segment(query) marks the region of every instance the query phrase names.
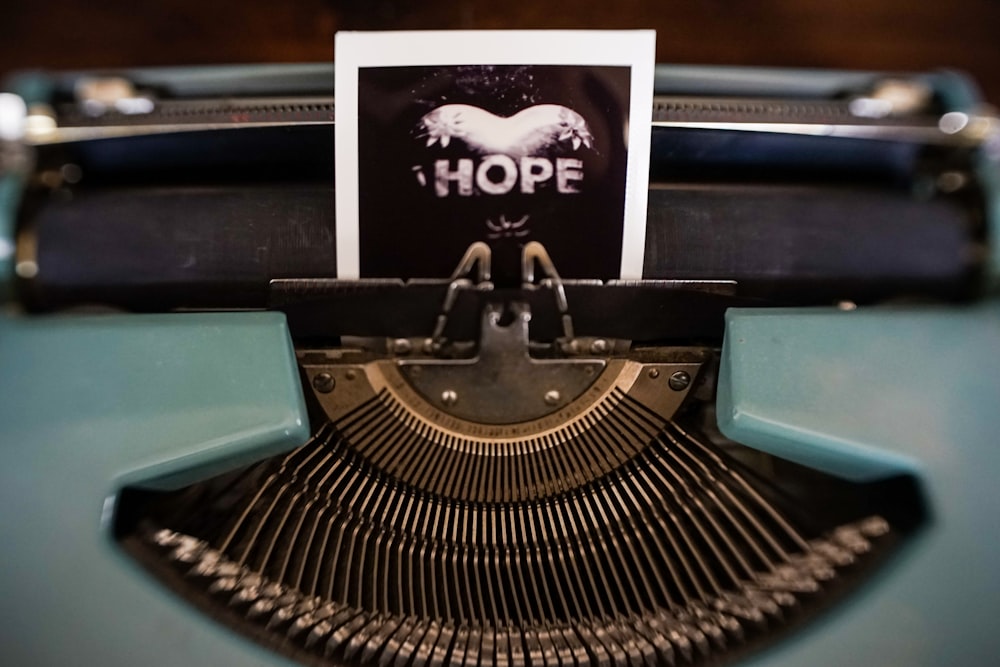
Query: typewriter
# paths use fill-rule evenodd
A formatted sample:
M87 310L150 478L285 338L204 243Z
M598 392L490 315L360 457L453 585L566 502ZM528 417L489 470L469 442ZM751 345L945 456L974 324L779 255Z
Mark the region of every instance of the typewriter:
M336 268L333 69L330 64L19 74L0 101L0 271L7 306L0 322L0 525L7 540L0 579L0 650L5 664L361 665L488 667L691 665L993 664L1000 653L1000 543L997 430L1000 383L997 122L961 75L668 67L656 68L645 263L639 281L564 278L545 245L526 237L512 258L481 242L454 256L450 275L338 280Z

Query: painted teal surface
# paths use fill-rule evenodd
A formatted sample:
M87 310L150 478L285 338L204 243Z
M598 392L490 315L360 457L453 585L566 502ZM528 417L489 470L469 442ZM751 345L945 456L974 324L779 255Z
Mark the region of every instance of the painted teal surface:
M0 305L13 297L16 228L18 208L20 204L22 192L27 175L23 170L29 168L31 160L26 160L24 169L19 168L15 171L0 172ZM28 105L38 102L48 102L51 94L51 82L48 77L36 73L22 72L4 80L1 90L12 92L21 96Z
M308 430L293 352L282 315L271 313L233 313L225 314L123 315L76 318L0 319L0 532L6 540L0 576L0 661L4 665L77 665L128 666L152 664L189 665L282 665L286 662L214 623L162 588L115 546L107 530L115 493L125 484L142 484L186 470L202 472L283 451L303 442Z
M754 667L798 667L804 665L1000 665L1000 485L996 484L1000 463L1000 302L966 307L861 309L850 313L833 310L730 311L721 380L726 405L719 403L720 424L727 435L747 444L867 478L894 468L913 470L920 480L932 515L927 526L864 588L799 634L745 663Z
M950 111L978 112L983 101L980 90L972 78L964 72L956 70L941 70L921 75L921 77L932 87L941 100L945 108Z
M729 96L786 97L837 96L848 90L869 86L879 75L873 72L823 69L803 69L752 67L725 67L701 65L661 65L656 66L654 76L654 91L659 94L725 95Z
M990 250L986 265L986 288L994 293L1000 291L1000 164L997 159L992 159L982 156L979 169L980 178L984 185L984 192L987 220L987 231Z
M890 444L898 428L892 415L909 415L923 407L924 394L900 395L895 386L898 374L917 367L908 356L891 369L861 364L873 356L886 361L895 353L895 340L884 335L886 319L856 312L790 310L786 311L737 310L728 311L717 405L719 427L728 437L767 452L853 481L867 481L918 471L917 461ZM924 430L925 435L933 439L936 435ZM913 327L922 336L926 334L918 327Z
M186 97L210 96L214 97L265 93L273 95L288 94L301 94L305 91L321 94L333 94L333 62L320 62L316 63L267 63L247 65L225 65L190 67L163 67L131 68L122 70L123 74L141 85L170 91L171 94ZM66 75L70 78L81 75L79 73ZM65 75L59 82L66 84Z
M22 178L18 175L12 174L0 175L0 303L6 302L11 296L14 273L15 249L15 228L17 207L20 201L20 197Z
M985 290L995 292L1000 291L1000 144L995 137L980 153L977 168L978 176L983 188L986 213L986 229L989 251L986 257L984 272ZM949 110L962 111L970 114L995 113L989 109L983 110L983 101L977 86L971 78L959 72L943 72L930 75L926 75Z
M52 99L54 84L51 74L43 71L27 70L12 73L3 80L3 90L14 93L22 97L27 105L38 103L49 103Z

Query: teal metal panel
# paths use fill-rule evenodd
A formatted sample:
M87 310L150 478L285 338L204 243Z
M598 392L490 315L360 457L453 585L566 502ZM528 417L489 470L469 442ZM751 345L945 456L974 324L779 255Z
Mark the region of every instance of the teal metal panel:
M984 156L980 160L979 176L984 186L987 230L989 245L989 252L985 264L985 282L987 290L995 292L1000 291L1000 166L995 159Z
M1000 405L1000 304L992 303L977 306L930 309L885 307L843 312L835 309L729 311L721 372L718 411L721 430L737 441L858 482L922 469L925 458L936 462L943 444L973 428L976 442L992 436L992 426L996 425L995 405Z
M996 482L1000 459L1000 303L950 308L876 308L845 312L833 310L730 311L720 382L719 422L724 433L735 440L858 480L906 470L920 480L930 511L928 525L865 587L816 623L747 663L762 667L857 664L904 665L994 665L1000 657L1000 637L995 628L1000 613L1000 494Z
M756 67L667 64L657 64L654 74L654 88L657 93L675 93L697 95L713 95L767 97L830 97L840 95L846 90L866 87L875 81L879 75L875 72L821 69L799 69Z
M233 313L0 319L0 425L0 533L18 541L6 551L0 577L2 662L12 665L139 665L159 658L176 665L281 665L287 662L218 625L163 588L116 546L109 532L115 497L123 485L158 486L171 485L298 446L309 434L294 355L282 315L273 313Z
M304 90L319 94L333 95L333 63L271 63L248 65L225 65L190 67L121 68L105 70L127 77L139 86L164 91L171 95L182 97L218 97L265 94L275 95L288 94L303 94ZM53 87L71 91L76 82L83 77L93 76L93 71L62 71L45 73Z
M0 172L0 303L5 303L13 297L13 292L18 208L21 202L22 192L34 159L27 155L18 163L11 161L4 165ZM0 90L13 92L22 97L27 105L39 102L47 102L51 93L51 83L45 76L24 72L4 80Z
M15 229L17 209L20 201L22 182L21 175L9 173L0 176L0 303L7 301L11 296L11 286L14 274L15 250Z
M47 104L51 101L54 91L54 84L51 73L40 70L26 70L10 74L2 81L2 89L19 95L28 106L38 103Z

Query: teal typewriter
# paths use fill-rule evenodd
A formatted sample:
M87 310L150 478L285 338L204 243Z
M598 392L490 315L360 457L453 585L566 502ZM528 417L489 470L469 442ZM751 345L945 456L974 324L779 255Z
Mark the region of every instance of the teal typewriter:
M513 217L490 221L504 247L479 242L449 253L441 275L337 278L333 66L327 64L23 74L10 79L0 101L0 493L0 528L7 539L0 574L0 656L9 665L330 665L396 667L603 667L995 664L1000 656L1000 489L1000 299L1000 128L971 83L959 74L657 67L642 279L581 279ZM416 256L445 245L445 238L411 238L400 228L400 253Z

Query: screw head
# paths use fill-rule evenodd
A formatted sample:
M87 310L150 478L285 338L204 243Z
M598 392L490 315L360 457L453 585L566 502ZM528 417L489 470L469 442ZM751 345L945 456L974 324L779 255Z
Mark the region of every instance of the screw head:
M668 386L675 391L681 391L687 388L691 381L690 375L684 371L675 371L670 377L668 381Z
M329 373L324 372L316 375L313 379L312 384L316 390L322 393L328 393L332 391L336 384L335 378Z
M651 379L655 379L659 377L660 373L659 369L653 368L648 371L648 377Z
M441 400L443 404L447 406L451 406L457 403L458 399L458 394L454 390L448 389L443 391L441 395Z
M592 342L590 348L591 353L596 354L603 354L607 352L609 348L608 342L603 339L597 339Z
M560 400L561 396L559 391L554 389L547 391L544 395L544 399L545 403L549 405L553 405L557 404Z
M405 338L397 338L392 343L392 349L395 354L400 355L405 355L411 353L412 347L410 340Z

